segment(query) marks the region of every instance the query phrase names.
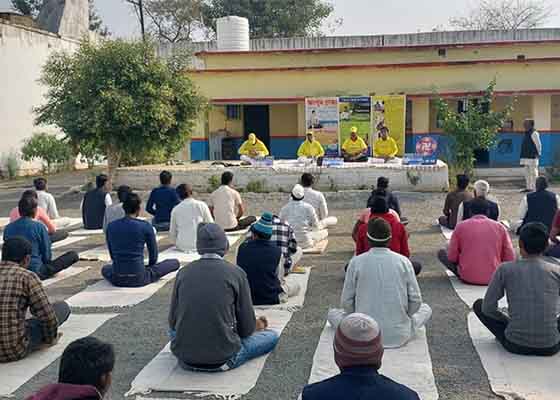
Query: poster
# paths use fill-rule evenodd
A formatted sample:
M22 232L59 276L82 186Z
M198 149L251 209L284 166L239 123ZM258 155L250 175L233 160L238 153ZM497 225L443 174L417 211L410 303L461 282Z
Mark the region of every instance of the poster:
M358 135L371 147L371 97L367 96L350 96L346 97L340 97L338 105L339 112L340 142L342 145L350 136L350 132L352 127L358 128Z
M406 110L406 96L402 95L389 95L385 96L374 96L371 101L372 119L374 142L378 137L379 130L382 126L386 126L389 130L389 136L395 140L399 149L398 156L402 157L404 153L405 149Z
M307 131L313 131L316 139L323 145L327 156L338 156L339 152L339 128L338 99L335 97L326 97L324 98L306 98L305 102L306 106L306 125Z

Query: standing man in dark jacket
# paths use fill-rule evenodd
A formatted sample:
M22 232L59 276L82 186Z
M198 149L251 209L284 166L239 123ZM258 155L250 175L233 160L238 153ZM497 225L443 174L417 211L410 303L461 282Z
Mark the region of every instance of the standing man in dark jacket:
M201 259L192 263L178 273L173 291L169 316L169 332L172 339L171 351L177 357L182 368L193 371L214 372L224 372L238 367L250 360L271 352L277 344L279 338L277 333L266 329L268 325L266 318L256 319L248 280L244 270L222 259L230 247L224 230L218 224L200 224L197 233L197 251L201 255Z
M171 186L172 180L172 174L168 171L162 171L160 174L160 181L161 185L153 190L150 195L146 207L146 211L154 217L152 223L158 232L165 232L169 231L170 227L171 213L174 207L180 203L180 200L175 188Z
M535 128L535 121L532 119L528 119L524 121L524 128L526 132L522 144L520 158L520 164L525 167L525 171L526 187L525 192L529 192L535 190L536 180L539 174L539 159L542 153L542 145L539 132Z
M518 227L516 231L519 233L523 226L532 222L539 222L545 225L550 233L552 227L554 218L559 207L560 201L559 197L554 193L548 190L548 181L546 177L539 177L536 181L536 191L528 194L522 199L519 208L519 219L516 224Z
M110 193L110 183L107 175L101 174L96 177L96 188L87 192L84 197L82 204L82 215L84 228L88 230L93 230L102 229L106 209L112 205L112 201Z

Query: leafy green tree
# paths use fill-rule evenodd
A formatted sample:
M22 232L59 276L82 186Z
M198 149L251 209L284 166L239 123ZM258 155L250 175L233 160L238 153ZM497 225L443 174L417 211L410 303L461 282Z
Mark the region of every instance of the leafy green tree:
M162 151L166 154L176 154L186 143L204 102L191 81L181 70L173 68L157 57L153 46L149 43L114 40L95 44L85 40L75 54L56 53L51 56L44 68L41 81L48 89L46 103L36 109L38 124L56 124L72 142L89 153L103 155L108 160L109 172L112 176L123 159L140 157L144 154L151 155L155 151Z
M37 133L25 141L21 150L22 158L23 160L28 161L39 159L43 161L43 168L44 172L49 173L53 172L57 167L66 163L72 158L72 149L65 140L58 139L55 135L50 135L46 133Z
M436 105L438 112L438 118L442 125L444 131L450 139L451 161L457 169L466 174L472 176L476 159L475 151L479 149L488 150L495 145L498 133L511 114L513 107L510 103L504 110L496 111L491 108L494 100L494 90L497 82L493 80L485 90L482 96L468 98L465 112L459 112L439 96L436 100Z

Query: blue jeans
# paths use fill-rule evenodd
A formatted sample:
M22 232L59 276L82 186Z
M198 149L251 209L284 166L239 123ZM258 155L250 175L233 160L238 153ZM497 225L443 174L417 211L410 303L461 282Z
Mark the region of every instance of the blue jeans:
M251 360L270 353L276 346L279 340L279 335L273 330L256 331L254 334L241 340L241 350L229 360L221 367L213 369L203 369L190 366L180 361L181 367L187 370L198 372L223 372L237 368Z
M25 320L26 327L26 331L29 341L28 353L35 351L46 343L43 332L43 322L35 318ZM52 304L58 323L59 328L68 319L71 313L69 305L64 302L57 302Z

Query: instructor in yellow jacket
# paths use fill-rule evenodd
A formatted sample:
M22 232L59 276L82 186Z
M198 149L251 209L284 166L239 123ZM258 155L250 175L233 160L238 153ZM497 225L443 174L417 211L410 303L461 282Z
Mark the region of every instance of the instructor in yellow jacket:
M342 153L345 162L368 162L368 146L362 138L358 136L358 131L357 127L352 127L350 137L343 143L342 148Z
M395 140L388 136L390 130L384 126L379 130L380 137L375 141L374 146L374 154L376 158L382 158L386 160L393 159L397 154L399 149Z
M323 157L325 153L323 147L314 137L314 132L308 131L306 140L300 145L297 154L298 158L316 158Z
M254 133L250 133L247 139L238 150L241 160L249 162L253 162L255 158L265 157L269 155L269 151L264 143L260 140L257 137Z

